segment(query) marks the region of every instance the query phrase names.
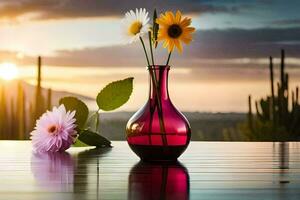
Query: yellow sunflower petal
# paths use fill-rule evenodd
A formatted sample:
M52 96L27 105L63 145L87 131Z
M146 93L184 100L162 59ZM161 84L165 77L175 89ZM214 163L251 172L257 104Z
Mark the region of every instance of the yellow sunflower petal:
M185 29L184 27L184 32L189 33L195 32L195 28L193 27L186 27Z
M186 17L182 19L182 15L180 11L178 11L174 14L173 12L169 11L168 11L163 14L161 14L159 18L155 21L160 25L158 32L158 41L163 41L163 47L168 49L168 53L169 52L173 51L174 48L177 48L180 54L183 50L182 42L186 44L189 44L192 40L192 34L195 30L195 28L194 27L190 27L191 23L191 18ZM169 32L172 31L174 32Z
M173 23L172 22L172 21L170 17L166 14L161 14L159 18L156 19L156 22L159 24L163 26L167 26Z
M156 21L156 23L162 26L167 26L168 25L166 21L164 20L166 19L161 18L157 18Z
M169 40L168 50L169 54L172 50L173 52L174 46L174 41L173 40Z
M173 24L173 20L174 16L172 13L170 13L167 15L166 13L165 18L168 23L168 25L169 25Z
M182 41L186 44L188 44L192 41L192 37L190 36L191 37L185 36L187 37L182 37L181 40Z
M188 30L183 30L183 32L180 38L189 37L193 38L192 37L192 32L186 31Z
M180 23L181 26L186 27L190 25L191 23L191 18L185 17Z
M160 28L158 34L158 40L162 40L168 38L167 31L165 28Z
M176 47L177 48L179 53L182 53L182 46L179 40L174 40L174 43Z
M163 47L166 48L167 48L169 44L169 40L165 40L163 44Z
M173 13L174 12L168 11L165 13L166 19L168 19L171 23L169 24L173 24L175 20L175 17Z
M179 10L177 10L175 18L175 22L178 24L180 24L182 14L181 13Z

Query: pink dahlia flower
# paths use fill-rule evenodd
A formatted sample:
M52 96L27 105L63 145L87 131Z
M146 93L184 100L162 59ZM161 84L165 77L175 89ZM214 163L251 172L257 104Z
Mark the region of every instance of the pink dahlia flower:
M54 152L63 151L67 149L74 143L76 139L77 133L75 129L76 127L75 123L76 119L74 118L75 114L75 111L71 112L69 111L67 112L63 104L58 107L54 107L52 111L48 111L45 113L37 120L35 129L30 133L34 152Z

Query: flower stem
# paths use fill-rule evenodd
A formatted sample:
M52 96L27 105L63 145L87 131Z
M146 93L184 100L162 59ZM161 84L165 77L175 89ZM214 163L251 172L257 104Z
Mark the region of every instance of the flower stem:
M97 116L96 121L96 133L98 133L99 129L99 122L100 124L99 115L99 109L96 113L96 118Z
M154 58L153 53L152 42L151 37L151 33L149 30L148 35L149 39L149 43L151 55L152 64L154 67Z
M163 146L167 146L167 140L165 127L163 117L162 105L160 99L160 94L157 94L157 98L158 112L159 118L160 128L163 134L162 137Z
M168 56L168 58L166 64L168 66L172 52L171 50Z
M155 111L155 107L157 104L157 110L159 118L160 129L162 133L162 136L163 146L167 146L166 130L165 129L163 118L162 105L160 97L160 92L159 81L157 79L155 70L154 68L154 72L153 70L152 72L150 68L150 72L151 74L152 80L154 87L153 89L155 90L155 97L154 95L155 101L154 108L153 108Z
M140 40L142 44L144 51L147 61L148 66L150 66L150 64L147 52L145 46L144 42L141 36L140 39Z
M153 73L150 68L150 72L152 73L152 76L154 87L156 91L155 94L155 99L158 109L159 120L160 128L163 134L162 139L164 147L165 146L167 146L167 139L165 134L166 134L163 118L162 110L162 106L160 98L160 90L158 81L156 75L156 74L155 70ZM148 34L149 38L150 51L151 55L151 59L153 67L155 67L154 64L154 59L152 45L151 37L151 33L149 30ZM149 67L150 65L150 64L145 45L141 37L140 38L145 53L148 65ZM151 143L151 137L149 142ZM170 55L169 56L170 58ZM155 107L154 108L155 110Z

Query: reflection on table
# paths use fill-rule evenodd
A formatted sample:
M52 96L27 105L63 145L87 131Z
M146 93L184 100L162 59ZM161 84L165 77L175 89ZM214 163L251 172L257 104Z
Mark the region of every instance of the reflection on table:
M170 163L148 163L138 162L131 170L128 179L128 199L141 199L145 200L156 199L180 199L182 200L189 199L189 175L188 171L180 162Z
M28 199L32 200L47 199L68 199L72 200L81 199L170 199L228 199L232 200L249 199L264 199L268 200L291 199L299 200L300 194L300 147L300 142L273 143L269 142L192 142L187 150L180 158L180 163L156 163L152 164L140 163L138 157L131 151L126 142L113 141L113 148L107 149L92 149L92 147L82 147L70 148L66 153L48 154L32 154L32 149L30 141L0 141L1 150L0 155L0 199Z
M74 173L74 162L70 154L66 152L57 152L55 153L32 153L31 160L31 170L34 176L38 186L45 190L50 191L62 191L67 192L65 191L71 192L73 191Z

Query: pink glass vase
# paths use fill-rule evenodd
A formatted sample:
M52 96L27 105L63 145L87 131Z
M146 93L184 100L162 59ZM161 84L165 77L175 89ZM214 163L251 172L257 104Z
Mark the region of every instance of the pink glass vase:
M150 78L150 85L149 98L145 105L132 116L128 122L126 128L126 135L128 143L132 150L144 161L157 161L162 160L166 161L175 160L184 152L188 145L191 137L191 129L189 123L182 113L177 110L170 100L168 90L168 74L170 67L168 66L150 66L148 67Z

